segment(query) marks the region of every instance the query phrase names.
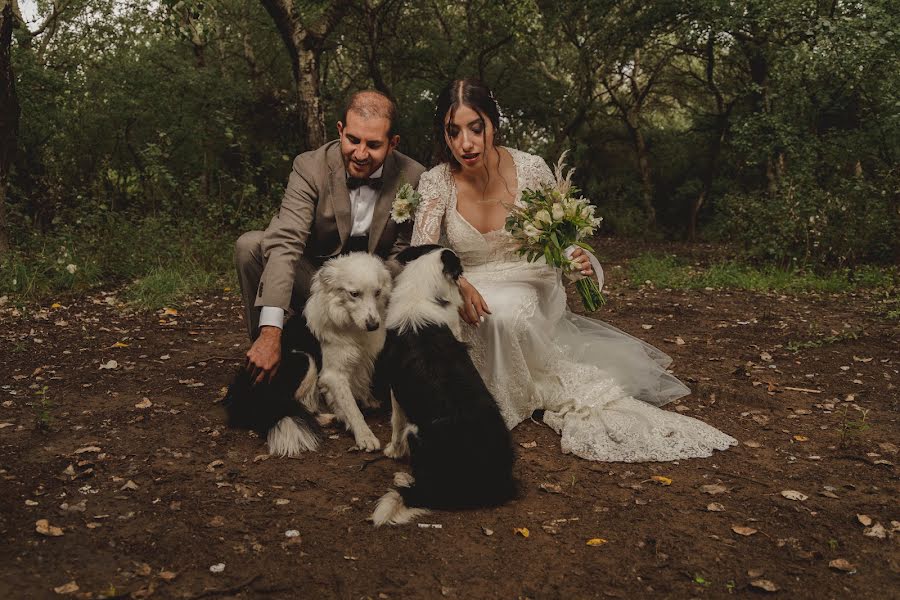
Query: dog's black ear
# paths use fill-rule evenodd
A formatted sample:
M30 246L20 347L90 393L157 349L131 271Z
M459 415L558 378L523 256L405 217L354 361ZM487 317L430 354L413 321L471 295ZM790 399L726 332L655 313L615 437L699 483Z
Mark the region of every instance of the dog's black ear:
M446 275L455 281L463 274L463 268L460 260L456 253L448 249L444 249L441 255L441 259L443 264L443 270Z
M396 260L402 265L405 265L419 258L424 255L444 247L434 244L424 244L426 245L409 246L402 251L396 256Z

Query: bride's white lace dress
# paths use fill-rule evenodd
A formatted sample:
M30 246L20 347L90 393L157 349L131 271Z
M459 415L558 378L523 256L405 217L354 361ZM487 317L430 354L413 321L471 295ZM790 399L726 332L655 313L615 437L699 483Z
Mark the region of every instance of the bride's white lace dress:
M482 235L457 212L456 187L446 163L422 174L418 190L423 199L416 214L412 244L441 243L452 248L461 258L467 278L483 296L491 312L478 327L463 324L463 339L470 345L473 361L496 399L509 429L531 416L535 409L545 409L543 420L561 435L562 450L591 460L637 462L704 457L737 443L733 438L700 421L657 407L689 393L689 389L665 370L671 360L659 350L605 323L573 314L567 308L564 288L559 273L542 262L530 263L516 253L513 240L503 228ZM536 187L553 181L552 173L542 158L509 148L517 173L517 203L522 189Z

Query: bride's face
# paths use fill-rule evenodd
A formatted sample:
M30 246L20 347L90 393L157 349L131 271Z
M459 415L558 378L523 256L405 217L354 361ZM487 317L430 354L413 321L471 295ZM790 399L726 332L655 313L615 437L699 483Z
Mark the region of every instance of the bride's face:
M485 153L493 144L494 129L492 123L469 106L461 105L456 111L451 121L449 111L445 123L445 140L454 157L465 170L482 167Z

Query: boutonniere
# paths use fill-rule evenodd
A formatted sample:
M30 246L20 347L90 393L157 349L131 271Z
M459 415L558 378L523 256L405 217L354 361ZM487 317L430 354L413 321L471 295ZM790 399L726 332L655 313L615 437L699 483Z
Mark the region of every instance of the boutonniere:
M391 217L393 221L399 224L406 222L413 216L418 205L422 199L421 195L408 183L404 183L399 189L392 203Z

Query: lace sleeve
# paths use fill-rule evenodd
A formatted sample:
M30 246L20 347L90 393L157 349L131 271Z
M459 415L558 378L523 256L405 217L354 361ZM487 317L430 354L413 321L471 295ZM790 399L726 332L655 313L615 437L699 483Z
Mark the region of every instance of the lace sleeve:
M536 187L546 186L550 186L554 185L556 180L554 175L550 168L542 157L535 155L532 156L533 166L533 175L535 179L534 183Z
M438 169L432 169L421 176L417 191L423 198L416 211L411 243L412 245L433 244L438 243L441 236L441 230L444 216L449 199L449 191L442 185Z

